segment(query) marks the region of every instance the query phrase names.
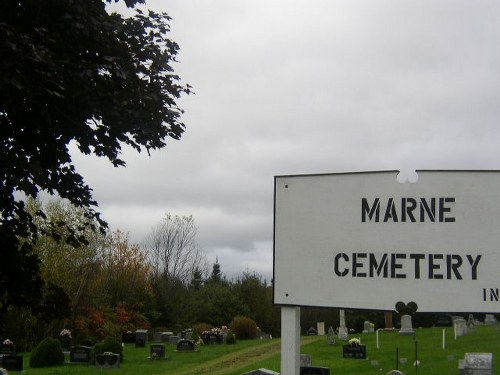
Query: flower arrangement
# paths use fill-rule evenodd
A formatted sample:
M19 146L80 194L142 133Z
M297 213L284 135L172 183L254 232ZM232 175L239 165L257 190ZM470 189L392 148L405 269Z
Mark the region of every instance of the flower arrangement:
M67 329L63 329L60 333L60 336L63 338L67 338L71 339L72 338L71 331Z
M10 346L14 344L10 339L6 339L3 341L3 345L6 346Z
M352 346L356 346L360 345L361 342L359 338L352 338L347 342Z

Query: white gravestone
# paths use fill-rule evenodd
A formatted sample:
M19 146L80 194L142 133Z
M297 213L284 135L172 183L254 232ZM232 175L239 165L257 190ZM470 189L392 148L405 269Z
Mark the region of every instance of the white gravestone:
M467 322L464 320L466 319L455 319L454 322L455 336L458 337L459 337L467 335L468 331L467 328Z
M325 323L323 322L317 322L317 331L318 335L322 336L325 335Z
M342 309L339 311L340 315L340 324L338 330L338 335L339 339L344 340L346 340L348 337L348 332L345 321L345 310Z
M401 328L399 332L400 335L413 335L415 332L412 326L412 319L410 315L405 315L401 316Z

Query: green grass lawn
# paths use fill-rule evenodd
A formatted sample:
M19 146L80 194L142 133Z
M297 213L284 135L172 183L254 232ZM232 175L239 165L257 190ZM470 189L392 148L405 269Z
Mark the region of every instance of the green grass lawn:
M396 367L396 350L399 354L399 359L406 359L406 364L400 362L397 367L406 374L425 374L456 375L458 371L458 360L463 359L466 352L489 352L494 354L494 368L500 368L500 325L496 326L480 326L466 336L453 339L453 328L445 328L446 341L445 348L442 347L443 328L418 329L415 336L420 364L418 371L413 365L415 358L415 341L413 336L401 336L396 332L379 331L379 349L377 349L376 334L366 334L352 335L360 338L362 343L367 346L367 359L342 359L342 346L346 342L339 341L334 345L328 345L326 336L302 336L301 353L311 355L315 366L329 367L332 374L354 375L373 374L385 374ZM261 367L280 372L280 339L260 340L239 341L234 345L201 345L195 353L179 353L175 351L175 346L167 344L167 360L149 360L149 345L145 348L137 348L129 344L124 347L124 361L118 370L100 370L90 365L74 364L66 363L61 366L39 369L29 368L29 353L24 353L25 373L29 375L66 375L111 374L130 375L134 374L157 375L169 374L184 375L210 374L219 375L238 375Z

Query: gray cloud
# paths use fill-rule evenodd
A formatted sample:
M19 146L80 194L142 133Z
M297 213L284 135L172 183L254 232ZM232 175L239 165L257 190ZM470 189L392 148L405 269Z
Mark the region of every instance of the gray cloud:
M192 1L178 0L166 2L149 0L148 7L166 11L172 16L172 37L181 47L177 71L184 80L194 86L196 94L181 99L187 131L180 142L172 141L166 149L152 153L151 157L125 150L126 168L114 169L103 161L75 155L77 165L90 184L105 216L112 226L129 232L138 243L165 212L193 216L199 227L199 240L213 261L217 255L225 274L233 275L246 269L262 272L269 280L272 272L273 176L284 174L336 172L389 169L499 169L500 70L500 3L488 1L314 1L238 1L230 0Z

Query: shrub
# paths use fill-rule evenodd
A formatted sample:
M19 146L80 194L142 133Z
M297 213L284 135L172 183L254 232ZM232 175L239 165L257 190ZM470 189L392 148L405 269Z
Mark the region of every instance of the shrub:
M236 338L234 334L230 331L228 331L226 335L226 339L225 340L226 344L232 345L230 344L236 344Z
M49 337L47 337L38 344L34 349L31 356L30 361L30 367L36 368L39 367L46 367L59 365L63 364L64 360L64 355L61 346L60 342L56 339Z
M96 344L92 349L91 355L92 363L95 363L95 359L96 355L105 353L106 352L111 352L116 354L120 354L120 362L123 362L123 348L120 341L113 337L108 337L103 341Z
M255 339L257 335L258 329L257 324L250 318L242 316L238 316L234 318L230 324L230 330L240 339Z

